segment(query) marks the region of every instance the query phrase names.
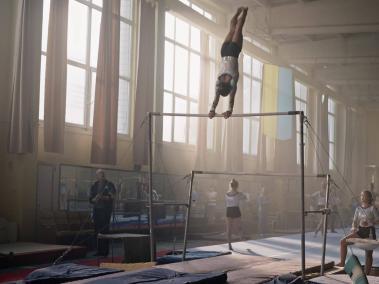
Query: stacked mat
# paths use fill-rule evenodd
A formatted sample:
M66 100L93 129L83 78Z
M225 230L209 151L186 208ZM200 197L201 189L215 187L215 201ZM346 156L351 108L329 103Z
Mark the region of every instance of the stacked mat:
M95 267L81 265L70 263L65 264L55 265L33 271L24 279L24 283L43 284L50 283L63 283L78 280L90 279L85 281L87 283L100 284L104 283L121 284L132 284L147 283L161 284L165 283L176 284L182 283L195 284L207 283L211 284L215 283L225 283L227 279L227 276L225 272L193 273L187 273L177 272L169 269L155 268L141 270L134 272L127 272L113 276L98 279L97 277L124 271L121 270Z
M154 269L142 270L140 271L127 273L120 276L110 277L103 279L95 279L85 282L92 284L104 284L108 283L115 284L134 284L145 283L162 284L166 283L175 284L181 284L185 283L192 284L209 284L226 283L227 277L226 273L224 272L194 273L184 273L178 272L168 269L156 268L152 268Z

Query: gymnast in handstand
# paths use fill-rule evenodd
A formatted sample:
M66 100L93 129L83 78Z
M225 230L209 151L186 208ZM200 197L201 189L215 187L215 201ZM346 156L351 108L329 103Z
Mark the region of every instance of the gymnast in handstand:
M221 69L218 75L216 83L216 88L214 100L211 108L209 112L209 118L213 118L216 113L215 111L219 101L220 95L224 97L230 95L228 110L223 113L225 119L229 118L232 114L233 110L235 96L237 89L237 83L239 78L238 65L238 58L242 48L243 41L242 30L246 18L248 7L239 7L237 11L230 21L230 29L225 39L221 48Z
M353 220L352 228L351 233L343 238L340 242L340 263L336 265L344 267L347 253L347 245L348 247L347 239L354 238L361 238L365 239L369 238L376 239L375 224L378 224L379 219L379 215L378 210L373 204L373 197L371 192L367 190L361 192L360 199L361 197L361 205L356 208ZM373 259L373 250L366 250L365 270L366 276L370 273L372 265Z

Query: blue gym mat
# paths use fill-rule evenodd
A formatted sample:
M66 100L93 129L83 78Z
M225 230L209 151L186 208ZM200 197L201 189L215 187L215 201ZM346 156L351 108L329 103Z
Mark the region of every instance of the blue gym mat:
M24 280L25 283L62 283L77 280L90 278L119 272L122 272L123 270L110 269L106 268L102 268L90 266L80 265L72 263L67 263L63 264L55 265L35 270L26 276Z
M182 273L167 269L159 268L153 268L151 269L143 270L136 272L132 272L122 275L123 276L108 277L105 279L94 279L89 281L88 283L95 284L105 284L109 283L114 284L132 284L145 283L162 284L166 283L173 284L209 284L226 283L227 277L226 273L224 272L196 273L197 274L187 273Z

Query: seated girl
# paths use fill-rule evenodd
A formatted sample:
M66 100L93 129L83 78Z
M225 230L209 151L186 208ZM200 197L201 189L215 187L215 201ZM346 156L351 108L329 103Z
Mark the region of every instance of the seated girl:
M344 266L346 258L347 252L347 245L348 247L347 239L354 238L369 238L376 239L375 224L377 224L379 220L379 214L377 208L373 204L373 197L371 192L367 190L361 192L360 198L361 200L361 205L356 208L353 220L352 228L351 233L343 238L340 242L340 263L336 266ZM365 270L366 276L370 273L372 265L373 259L373 251L366 250Z

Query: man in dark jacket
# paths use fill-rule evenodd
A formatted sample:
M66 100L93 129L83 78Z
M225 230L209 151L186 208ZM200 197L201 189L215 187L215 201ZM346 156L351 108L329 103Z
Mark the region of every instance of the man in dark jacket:
M113 206L114 196L116 192L114 184L106 179L104 170L99 169L96 172L97 181L93 184L90 190L90 196L89 201L93 206L93 219L95 227L95 239L99 233L105 234L109 232L109 228L111 215L113 210ZM104 239L97 239L97 255L107 256L109 252L109 247L108 240Z

